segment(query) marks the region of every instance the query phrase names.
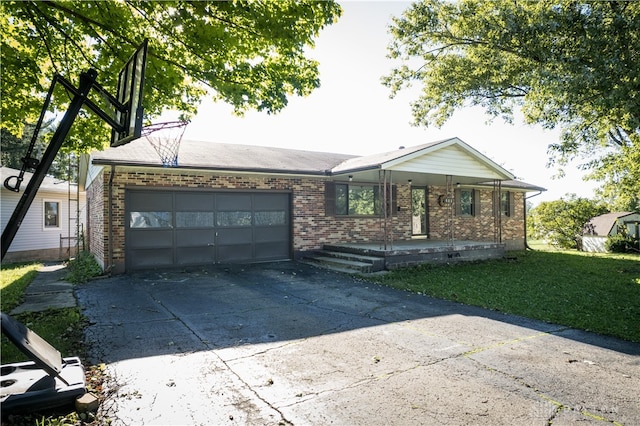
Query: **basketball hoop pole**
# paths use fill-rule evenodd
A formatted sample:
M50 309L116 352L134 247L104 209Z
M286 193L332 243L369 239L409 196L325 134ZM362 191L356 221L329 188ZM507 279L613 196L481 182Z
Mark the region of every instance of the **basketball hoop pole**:
M42 182L68 134L76 118L82 107L86 106L112 127L112 147L114 135L119 135L123 137L115 142L122 144L125 139L129 140L140 136L143 114L142 97L148 40L146 38L125 66L126 76L130 77L131 87L121 86L119 81L118 98L114 97L98 84L96 80L98 73L94 68L80 74L80 83L78 89L58 74L54 77L37 125L26 155L22 160L23 164L19 176L12 176L5 179L4 186L14 192L18 192L25 172L27 168L35 169L34 173L17 205L2 234L0 250L3 260ZM41 160L36 159L31 156L42 120L48 107L56 83L61 83L69 93L73 94L73 99L58 126ZM105 96L115 109L115 119L88 98L92 88ZM139 98L133 99L126 99L126 95L130 94L127 90L138 93ZM118 120L119 117L132 118L132 121L128 123ZM11 179L15 179L15 187L9 183Z
M33 175L23 193L17 205L2 234L1 243L1 255L3 259L17 232L38 190L57 154L70 130L72 125L86 100L88 95L96 80L97 74L96 70L91 69L80 74L80 84L78 90L58 126L42 158L38 164ZM12 189L5 181L5 185L9 189L17 192L19 183Z

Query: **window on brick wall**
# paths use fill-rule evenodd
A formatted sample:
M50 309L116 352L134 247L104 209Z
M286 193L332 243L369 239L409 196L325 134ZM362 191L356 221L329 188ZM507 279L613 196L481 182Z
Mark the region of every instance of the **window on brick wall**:
M500 199L500 210L502 215L510 217L514 215L514 194L509 191L502 191Z
M455 190L454 198L456 214L458 216L468 217L479 216L480 214L480 194L478 190L462 188Z
M380 216L382 212L383 197L380 186L376 184L348 184L327 182L325 193L325 203L327 215L346 216ZM389 212L395 211L397 203L396 187L394 186L391 198L393 205Z

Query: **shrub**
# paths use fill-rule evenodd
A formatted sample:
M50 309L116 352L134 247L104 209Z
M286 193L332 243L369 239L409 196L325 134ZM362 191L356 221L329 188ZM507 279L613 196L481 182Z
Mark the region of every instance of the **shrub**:
M77 257L69 262L67 266L69 273L65 278L65 280L73 283L86 283L91 277L99 276L102 272L102 270L90 252L84 251L79 253Z
M613 236L608 237L605 243L605 248L608 252L617 253L627 253L635 251L633 247L637 247L638 243L635 239L630 236L620 233Z

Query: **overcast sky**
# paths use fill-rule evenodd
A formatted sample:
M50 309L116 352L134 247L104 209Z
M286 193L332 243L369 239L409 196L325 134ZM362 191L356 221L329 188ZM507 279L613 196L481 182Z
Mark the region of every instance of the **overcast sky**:
M398 16L410 4L406 2L349 1L341 3L344 13L338 22L322 31L314 49L308 55L320 62L321 87L305 98L292 98L284 111L276 115L251 112L240 118L233 116L229 106L205 101L186 130L184 138L217 142L245 144L364 155L392 150L402 146L410 146L452 137L458 137L513 173L520 180L547 188L547 192L531 200L537 202L558 199L569 192L591 198L595 184L582 182L582 175L575 166L567 168L567 176L562 179L552 179L557 170L547 168L547 146L558 141L559 133L517 123L510 125L498 120L488 124L486 115L478 107L461 110L442 128L417 128L410 125L411 117L409 102L416 97L415 93L403 92L393 100L389 99L389 90L380 83L380 78L389 72L393 64L386 56L386 48L390 40L387 30L391 16ZM162 118L172 118L170 114Z

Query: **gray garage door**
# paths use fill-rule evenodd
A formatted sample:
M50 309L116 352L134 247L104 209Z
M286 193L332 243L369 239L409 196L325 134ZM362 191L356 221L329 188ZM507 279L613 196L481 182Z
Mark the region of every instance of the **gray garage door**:
M128 271L161 267L222 263L245 263L291 259L290 195L286 193L177 191L127 190L125 197L126 209L126 263Z

